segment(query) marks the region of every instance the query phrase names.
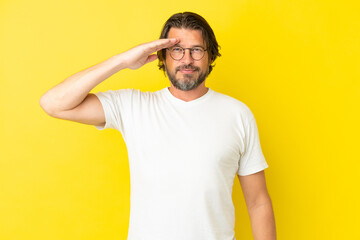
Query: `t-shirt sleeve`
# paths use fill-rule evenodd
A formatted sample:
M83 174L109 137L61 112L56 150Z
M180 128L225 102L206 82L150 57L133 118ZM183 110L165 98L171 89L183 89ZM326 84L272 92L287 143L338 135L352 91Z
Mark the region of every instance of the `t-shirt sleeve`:
M260 143L259 134L257 126L256 121L253 115L251 114L250 120L245 128L244 144L245 146L244 150L241 154L240 162L239 167L237 174L241 176L246 176L263 170L268 167L268 165L263 154Z
M95 126L98 130L111 129L115 129L121 132L124 137L125 133L125 129L127 124L127 119L130 113L131 100L133 91L133 89L121 89L117 90L109 90L105 92L100 92L94 93L100 101L103 107L105 118L105 126Z

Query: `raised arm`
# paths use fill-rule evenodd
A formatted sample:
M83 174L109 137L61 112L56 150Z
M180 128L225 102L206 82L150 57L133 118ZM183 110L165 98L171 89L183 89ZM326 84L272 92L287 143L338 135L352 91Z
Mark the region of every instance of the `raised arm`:
M271 200L267 190L265 178L264 170L259 172L245 176L238 176L244 197L247 207L250 219L253 236L254 240L276 240L276 235L275 220Z
M49 90L40 98L40 105L45 112L52 117L79 122L86 124L97 125L99 126L105 124L105 118L101 103L97 97L93 94L89 93L92 89L103 81L124 68L137 69L144 65L157 59L157 55L153 53L176 44L180 40L176 39L160 39L150 42L141 44L127 51L111 57L103 62L77 73L69 77L65 80Z

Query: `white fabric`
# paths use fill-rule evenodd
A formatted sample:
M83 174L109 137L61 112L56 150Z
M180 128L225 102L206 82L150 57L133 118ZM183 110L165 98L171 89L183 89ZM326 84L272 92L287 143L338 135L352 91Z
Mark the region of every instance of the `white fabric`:
M250 109L243 103L236 99L208 88L206 94L192 101L187 102L173 96L167 87L155 92L143 92L139 90L131 89L110 90L96 93L103 106L106 120L105 126L94 126L100 130L111 128L120 131L126 144L129 157L131 192L130 199L130 216L128 236L127 240L235 240L235 216L232 195L233 184L236 174L243 176L258 172L268 167L261 149L256 121Z

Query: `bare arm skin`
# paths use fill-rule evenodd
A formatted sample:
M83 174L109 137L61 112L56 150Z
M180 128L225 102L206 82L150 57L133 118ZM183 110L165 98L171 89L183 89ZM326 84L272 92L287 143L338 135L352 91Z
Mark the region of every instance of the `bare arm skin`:
M98 98L93 94L89 93L93 88L117 72L126 68L133 69L137 69L144 65L157 59L157 55L153 53L165 48L172 46L180 41L177 39L159 39L150 42L141 44L129 50L114 56L98 64L77 73L69 77L46 92L40 99L40 105L45 112L52 117L79 122L86 124L96 125L100 126L105 124L105 115L101 104Z
M248 211L250 219L254 240L276 240L276 233L275 220L271 200L267 190L264 171L259 172L245 176L238 176L241 185Z

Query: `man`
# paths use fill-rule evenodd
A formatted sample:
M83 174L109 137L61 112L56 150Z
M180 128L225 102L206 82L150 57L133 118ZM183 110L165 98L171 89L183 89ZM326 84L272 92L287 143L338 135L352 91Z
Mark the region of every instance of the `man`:
M256 240L271 240L276 239L275 223L271 201L266 188L264 169L268 167L261 150L256 121L250 109L243 102L205 87L205 80L215 66L211 65L219 54L215 35L205 19L195 13L186 12L173 15L165 23L159 40L142 44L76 74L68 78L44 94L40 101L41 108L52 117L93 125L100 130L108 128L119 130L124 138L128 149L131 184L131 204L128 240L235 240L234 228L235 220L232 198L232 188L235 175L239 178L250 217L253 235ZM136 69L159 58L159 68L165 71L170 81L171 86L155 92L144 92L133 89L123 89L92 94L90 90L115 73L124 68Z

